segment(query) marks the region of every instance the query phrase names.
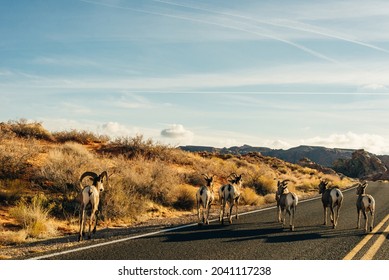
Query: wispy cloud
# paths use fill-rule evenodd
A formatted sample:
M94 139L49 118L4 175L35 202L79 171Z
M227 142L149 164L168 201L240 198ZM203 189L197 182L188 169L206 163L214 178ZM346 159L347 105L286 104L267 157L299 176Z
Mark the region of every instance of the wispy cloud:
M126 10L154 15L199 23L220 27L253 35L258 38L275 40L284 43L300 50L308 54L320 59L328 61L332 63L339 64L337 60L330 57L324 54L292 41L289 40L276 35L274 32L271 32L259 27L245 22L241 22L234 20L230 20L226 21L223 17L207 19L199 18L198 15L192 16L185 15L179 14L165 13L157 11L153 11L144 9L134 8L126 6L116 5L101 2L97 2L84 0L80 0L80 1L91 4ZM226 14L215 12L213 13L218 14L223 16ZM192 7L188 6L177 4L177 6ZM166 3L171 4L173 3L160 1L162 3ZM201 9L205 11L210 11L205 9Z
M302 31L302 32L340 40L356 44L387 53L389 53L389 50L387 50L378 46L349 37L348 35L342 34L334 30L325 29L321 27L291 19L281 19L283 18L261 20L254 17L231 12L227 12L218 10L185 4L161 0L152 0L155 2L161 3L169 5L187 8L210 13L226 16L243 20L245 24L253 23L262 25L263 26L280 27L287 30L291 30ZM285 39L281 39L280 37L273 36L273 39L281 41L301 49L313 55L336 63L337 61L305 47ZM289 36L287 32L282 34Z
M366 72L363 62L350 68L334 67L330 64L314 63L307 63L296 65L285 65L264 69L242 69L234 71L186 74L179 74L167 77L121 77L105 76L103 80L99 75L81 78L71 77L56 77L21 74L15 75L0 84L0 88L7 92L24 90L23 88L31 90L37 89L63 92L71 90L114 90L119 93L124 90L130 92L139 92L156 91L163 92L202 91L235 88L239 93L238 87L252 86L273 85L272 91L284 90L284 86L277 89L277 85L296 85L315 86L316 90L318 85L343 86L351 87L355 91L362 90L387 91L387 78L389 74L389 69L373 69ZM151 106L143 98L132 96L116 102L118 106L140 107ZM261 87L254 90L260 91Z

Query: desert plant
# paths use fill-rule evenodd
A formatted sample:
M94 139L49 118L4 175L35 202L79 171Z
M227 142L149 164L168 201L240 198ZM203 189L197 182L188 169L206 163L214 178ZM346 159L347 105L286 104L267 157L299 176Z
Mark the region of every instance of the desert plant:
M265 200L263 196L258 195L254 189L250 188L243 188L242 190L242 194L241 203L244 205L258 206L264 204L265 202Z
M40 176L42 180L44 180L46 185L49 186L66 194L72 191L78 191L77 185L79 176L86 170L94 170L96 166L93 166L96 161L95 156L82 145L75 143L65 143L65 144L50 150L46 160L40 170Z
M39 152L39 148L34 141L18 140L15 137L6 141L0 142L0 179L19 179L28 176L27 171L31 165L30 160L36 157Z
M22 138L26 138L30 139L31 138L50 141L53 141L54 139L50 132L47 131L42 125L42 123L38 122L29 122L25 119L21 119L17 121L8 121L7 126L8 124L8 130L13 132L17 136Z
M17 179L9 179L5 180L0 180L0 202L4 204L11 205L15 204L18 200L19 201L22 196L23 192L28 188L28 186L27 182Z
M109 140L109 136L105 135L98 135L88 131L84 130L81 131L73 129L69 131L64 131L54 132L53 135L57 142L62 143L71 142L75 142L80 144L101 143L107 143Z
M12 208L10 213L22 226L27 232L28 237L38 238L47 236L51 236L55 234L56 230L53 225L49 218L49 213L51 209L51 206L44 195L40 194L33 197L29 203L25 200L20 201L14 208Z

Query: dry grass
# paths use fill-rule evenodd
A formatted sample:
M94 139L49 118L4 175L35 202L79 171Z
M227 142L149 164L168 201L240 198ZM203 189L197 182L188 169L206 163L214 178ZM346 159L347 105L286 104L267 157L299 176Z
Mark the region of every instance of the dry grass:
M11 209L10 213L11 217L15 218L22 226L26 236L26 238L43 238L53 236L57 234L57 232L52 221L49 217L49 213L51 207L45 196L41 194L34 196L30 202L26 202L25 200L21 200L16 206Z

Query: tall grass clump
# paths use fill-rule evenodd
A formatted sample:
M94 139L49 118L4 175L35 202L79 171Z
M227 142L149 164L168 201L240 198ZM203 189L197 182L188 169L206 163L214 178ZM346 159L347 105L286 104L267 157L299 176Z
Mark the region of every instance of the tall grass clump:
M43 195L38 195L33 197L29 203L24 200L20 201L15 207L11 209L10 214L23 228L27 233L27 237L37 238L41 238L56 235L56 229L52 221L49 216L51 206L48 202L47 198Z

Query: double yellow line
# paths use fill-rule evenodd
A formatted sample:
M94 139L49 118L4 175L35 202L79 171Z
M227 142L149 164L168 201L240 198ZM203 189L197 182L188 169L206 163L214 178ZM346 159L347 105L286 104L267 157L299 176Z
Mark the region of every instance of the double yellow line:
M343 259L344 260L352 260L356 255L368 242L383 226L389 219L389 213L378 225L359 242ZM367 251L360 259L363 260L369 260L373 259L373 258L389 234L389 224L382 233L381 233L373 244Z

